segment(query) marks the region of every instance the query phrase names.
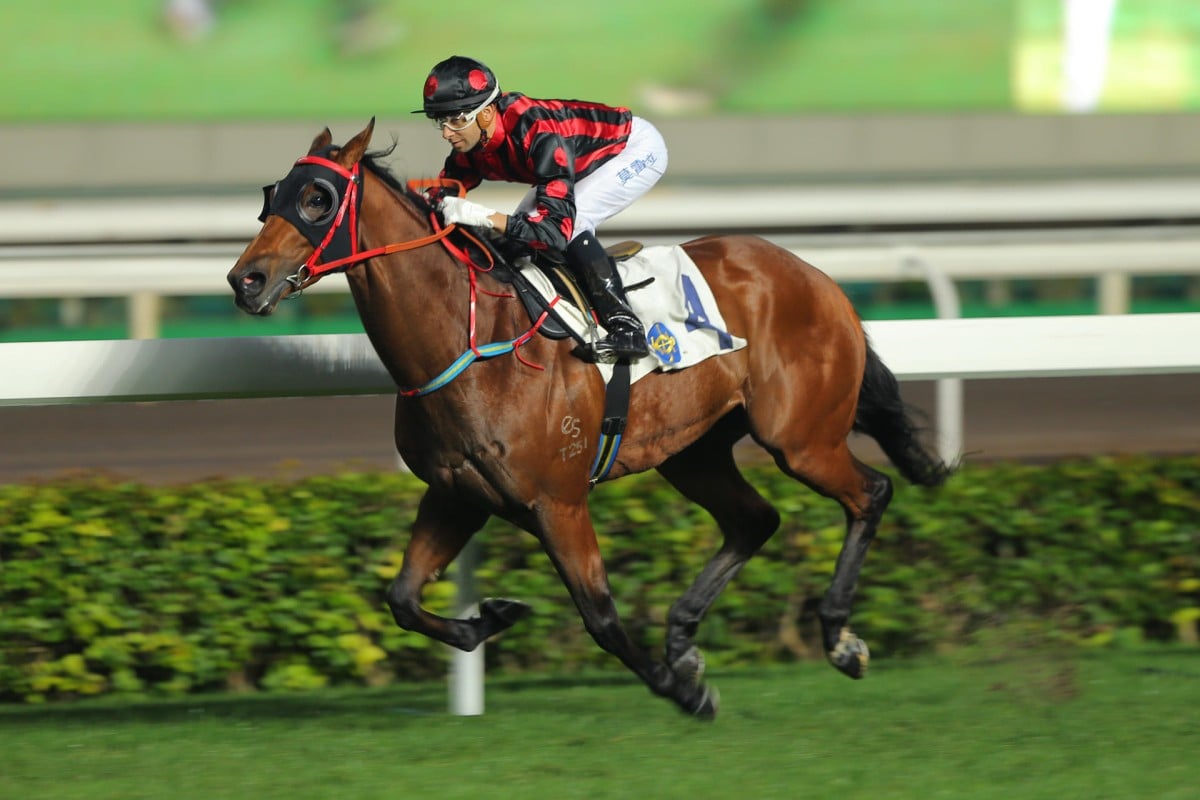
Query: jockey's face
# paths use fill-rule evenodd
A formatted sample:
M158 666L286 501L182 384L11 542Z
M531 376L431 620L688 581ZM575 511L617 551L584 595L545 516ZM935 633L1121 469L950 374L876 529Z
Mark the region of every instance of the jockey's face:
M463 115L459 118L451 118L444 121L440 127L442 138L457 152L466 153L478 146L485 132L490 132L495 120L495 113L494 106L489 105L471 118L472 115Z

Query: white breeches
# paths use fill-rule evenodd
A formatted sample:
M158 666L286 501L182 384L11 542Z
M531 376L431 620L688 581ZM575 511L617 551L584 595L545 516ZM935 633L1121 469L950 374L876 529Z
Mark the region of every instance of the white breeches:
M584 232L592 232L604 222L628 207L655 185L665 172L668 162L668 151L664 140L656 128L646 120L635 116L632 120L631 132L626 147L618 154L575 185L576 214L572 239ZM537 191L532 189L524 196L515 213L526 213L533 210Z

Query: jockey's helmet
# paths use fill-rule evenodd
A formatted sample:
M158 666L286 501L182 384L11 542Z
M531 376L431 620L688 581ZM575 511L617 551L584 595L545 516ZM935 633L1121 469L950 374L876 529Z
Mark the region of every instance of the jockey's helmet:
M431 119L451 114L477 111L492 101L499 93L498 81L491 69L477 60L461 56L452 56L433 67L426 80L423 89L423 108L416 113L423 113Z

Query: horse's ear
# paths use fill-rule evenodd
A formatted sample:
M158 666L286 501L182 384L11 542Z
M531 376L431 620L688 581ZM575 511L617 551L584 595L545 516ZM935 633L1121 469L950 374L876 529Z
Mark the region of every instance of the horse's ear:
M372 117L364 130L347 142L338 155L338 160L343 166L348 167L359 161L362 157L371 139L376 117Z
M327 126L322 132L315 137L310 147L309 154L310 156L330 146L332 142L332 134Z

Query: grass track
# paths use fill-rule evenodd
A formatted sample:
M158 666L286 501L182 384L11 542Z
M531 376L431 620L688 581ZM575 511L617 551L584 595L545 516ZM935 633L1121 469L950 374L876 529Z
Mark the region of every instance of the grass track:
M96 703L0 709L0 797L60 800L106 798L398 798L844 798L1157 798L1194 798L1194 765L1200 737L1194 702L1200 694L1200 651L1179 649L1073 655L1051 652L1021 653L1009 659L959 657L915 662L884 660L864 682L850 683L820 663L711 675L722 691L724 709L715 724L700 723L682 716L619 672L554 679L493 680L488 684L488 713L475 719L447 716L443 686L427 685L282 696L207 697L135 704Z

